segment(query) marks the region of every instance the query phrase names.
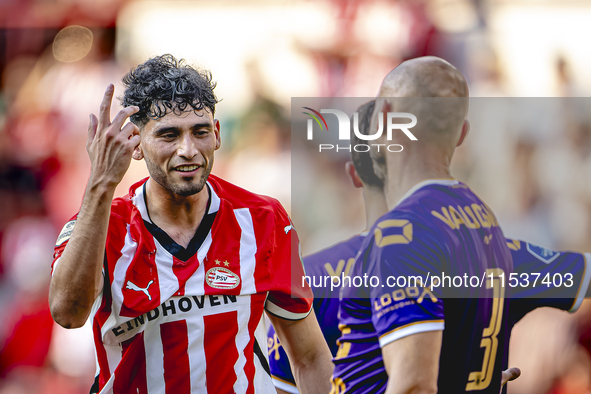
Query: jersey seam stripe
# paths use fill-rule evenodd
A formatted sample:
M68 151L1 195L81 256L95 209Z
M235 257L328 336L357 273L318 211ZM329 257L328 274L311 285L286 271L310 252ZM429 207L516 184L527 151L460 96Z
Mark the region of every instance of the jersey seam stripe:
M55 270L58 264L61 259L61 255L53 264L52 271L51 270L51 275L53 278L55 271Z
M295 383L295 382L290 381L285 379L285 378L280 377L274 374L271 374L272 378L284 383L286 383L294 387L297 387Z
M241 208L239 209L234 209L233 212L241 230L239 250L240 268L240 276L242 280L240 294L247 294L256 293L255 275L256 267L256 256L258 249L256 234L254 230L254 221L249 208Z
M444 319L439 319L437 320L426 320L409 323L403 326L398 327L392 330L379 336L380 339L394 332L416 325L430 323L444 323Z
M583 253L584 263L584 268L583 277L578 291L572 307L568 311L572 313L576 312L579 308L587 292L591 278L591 271L588 266L588 264L591 258L591 253Z
M210 214L218 211L220 207L221 202L219 197L212 185L211 185L209 181L206 181L206 183L209 187L210 192L211 192L210 196L210 200L211 202L209 206L208 213Z
M100 394L112 394L113 392L113 383L115 379L115 373L112 373L109 379L105 384L102 389L101 388Z
M253 348L253 352L258 358L261 365L266 373L270 376L272 376L270 369L269 363L263 353L258 341L255 336L254 341Z
M379 337L380 348L389 343L413 334L416 334L422 332L435 331L439 331L444 329L444 320L432 320L426 321L415 322L399 327L384 334Z
M139 185L137 189L134 190L134 194L131 200L132 203L136 208L139 212L142 219L152 223L147 210L147 204L145 200L144 191L143 185ZM144 184L148 182L146 181Z
M109 283L111 294L111 313L101 327L101 336L103 339L103 343L105 343L105 338L108 332L114 327L121 324L129 319L121 318L120 314L124 301L123 288L126 278L126 273L133 260L138 247L138 243L132 239L130 224L126 224L126 232L123 244L119 252L121 255L115 263L113 270L113 275L112 282ZM113 372L116 367L112 368Z
M274 386L277 388L292 394L299 394L299 391L295 385L274 376L272 378Z
M290 312L280 307L268 300L266 300L265 310L272 315L286 320L292 321L296 321L301 320L305 318L309 315L313 308L313 306L311 306L309 311L305 313L296 313Z

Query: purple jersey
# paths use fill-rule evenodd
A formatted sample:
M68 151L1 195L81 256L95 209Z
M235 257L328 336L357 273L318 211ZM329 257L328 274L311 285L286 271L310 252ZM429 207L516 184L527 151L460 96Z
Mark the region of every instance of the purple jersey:
M526 314L540 307L550 307L574 312L578 309L587 292L591 275L591 270L586 268L591 255L568 252L559 252L540 247L527 242L507 238L507 244L511 252L515 277L521 280L518 286L512 289L512 295L517 298L511 299L509 307L509 327L511 328ZM355 249L361 245L362 237L355 237L349 240L304 259L306 270L309 275L340 275L342 270L347 276L350 256L354 256L354 251L342 246L348 245ZM268 333L269 363L275 386L287 392L297 394L297 390L286 354L279 342L272 325ZM334 298L328 298L335 295L329 292L321 293L318 288L314 296L321 295L327 299L315 299L315 309L327 342L333 343L335 339L333 333L338 330L337 315L335 311ZM537 277L539 285L548 274L550 279L558 273L568 279L571 274L573 284L560 293L550 286L525 286L524 274L531 278L530 283ZM322 269L322 260L338 262ZM507 369L507 358L502 369Z
M341 335L338 325L338 308L340 287L324 286L321 278L328 276L335 276L348 275L365 235L359 235L304 258L304 264L306 275L310 277L314 298L313 306L320 327L333 356L335 356L338 348L336 342ZM287 356L277 337L274 328L270 326L268 332L268 346L270 371L276 387L290 393L298 393Z
M351 273L351 277L377 277L380 283L359 287L346 285L342 287L339 320L342 333L332 382L334 393L376 393L385 392L387 377L381 355L381 347L412 334L443 329L443 335L438 383L439 392L452 393L471 391L496 394L500 391L501 369L505 358L504 345L508 338L508 308L499 279L500 275L512 272L511 254L501 230L492 212L466 185L456 180L428 180L418 184L407 193L393 210L380 218L373 227L364 241ZM431 289L429 279L433 277L463 278L467 276L479 278L486 277L490 285L453 288L454 292L443 291L441 287ZM408 282L396 281L391 278L404 278ZM411 282L413 278L422 278L422 282Z
M513 287L507 283L508 290L511 297L510 312L512 326L516 324L524 315L539 307L551 307L574 312L579 308L587 292L591 275L591 270L586 268L590 257L589 253L582 254L573 252L563 252L555 251L526 242L507 238L507 244L511 251L513 262L513 279L510 279ZM560 283L564 286L554 286Z
M507 244L511 251L513 262L513 277L519 281L517 286L513 288L509 286L511 298L509 308L509 335L512 327L528 313L539 307L550 307L575 312L580 306L588 291L591 277L591 269L587 266L591 258L590 253L558 252L526 242L507 238ZM552 285L560 278L573 282L558 288ZM502 369L508 368L508 340L505 344L505 357ZM507 388L502 388L504 394ZM526 278L529 283L524 282Z

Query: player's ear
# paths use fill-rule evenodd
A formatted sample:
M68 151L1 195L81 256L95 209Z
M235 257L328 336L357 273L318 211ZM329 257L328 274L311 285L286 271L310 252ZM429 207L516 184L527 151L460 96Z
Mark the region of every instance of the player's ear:
M141 161L144 157L143 152L141 146L141 141L139 145L134 148L134 150L132 154L132 158L139 161L140 159Z
M458 142L456 146L460 146L462 144L469 133L470 129L470 124L468 120L466 119L463 124L461 134Z
M353 184L356 188L360 188L364 186L356 170L352 161L347 161L345 165L345 169Z
M216 143L215 150L217 150L220 148L221 144L220 124L219 120L215 119L214 120L214 132L216 139Z

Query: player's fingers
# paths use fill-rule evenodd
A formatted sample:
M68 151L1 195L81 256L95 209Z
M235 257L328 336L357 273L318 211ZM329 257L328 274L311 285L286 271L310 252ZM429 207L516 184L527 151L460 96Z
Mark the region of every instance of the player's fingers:
M97 131L98 120L96 116L94 114L90 114L89 117L90 117L88 129L88 135L86 147L88 151L93 141Z
M99 112L98 121L98 125L99 129L103 129L110 124L110 116L111 104L114 91L114 87L113 84L109 84L106 90L101 103Z
M123 108L117 115L116 115L111 124L112 124L114 128L121 128L125 122L127 118L136 113L139 111L139 107L135 106L131 106Z
M120 134L121 138L129 139L135 135L139 135L139 130L137 126L133 123L132 122L128 122L121 130Z
M521 372L519 368L510 368L502 372L502 385L505 385L507 382L512 381L518 378L521 374Z
M140 142L140 138L139 134L135 134L131 136L128 141L130 145L133 149L134 150L139 146Z

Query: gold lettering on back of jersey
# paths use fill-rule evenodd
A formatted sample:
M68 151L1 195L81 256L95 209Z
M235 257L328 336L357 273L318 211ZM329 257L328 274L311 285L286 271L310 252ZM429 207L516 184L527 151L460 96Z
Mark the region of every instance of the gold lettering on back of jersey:
M336 269L333 269L332 265L328 262L324 263L324 267L327 273L332 277L340 277L344 267L344 275L347 277L354 263L355 258L348 258L346 265L344 259L339 260L337 264Z
M521 244L519 240L508 240L507 243L508 248L512 250L517 251L521 249Z
M442 221L446 224L452 229L456 229L455 223L452 220L448 211L446 207L442 207L441 210L442 210L442 214L436 211L431 211L431 214Z
M465 206L463 210L461 206L458 206L458 212L461 214L465 224L468 228L472 229L476 229L480 228L480 225L475 217L471 211L469 206ZM467 214L469 211L472 218L472 220L471 221Z

